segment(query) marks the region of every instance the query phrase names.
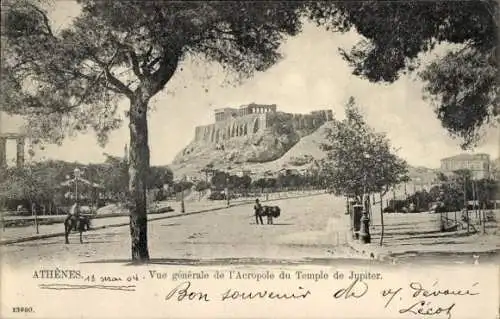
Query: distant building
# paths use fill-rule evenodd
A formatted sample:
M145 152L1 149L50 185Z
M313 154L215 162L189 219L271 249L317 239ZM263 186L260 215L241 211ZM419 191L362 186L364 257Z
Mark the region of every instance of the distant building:
M445 174L450 174L458 170L469 170L474 179L481 179L490 177L490 156L487 154L462 154L442 159L441 162L441 171Z

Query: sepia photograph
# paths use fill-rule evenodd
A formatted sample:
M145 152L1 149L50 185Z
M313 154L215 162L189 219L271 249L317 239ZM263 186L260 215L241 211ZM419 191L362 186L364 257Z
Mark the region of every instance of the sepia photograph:
M0 318L499 318L500 310L500 132L498 20L500 3L496 0L422 1L246 1L74 0L1 0L0 179Z

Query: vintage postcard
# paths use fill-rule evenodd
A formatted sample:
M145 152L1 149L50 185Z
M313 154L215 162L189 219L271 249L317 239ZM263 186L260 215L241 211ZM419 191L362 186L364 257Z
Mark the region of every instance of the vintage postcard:
M383 318L448 319L499 318L500 282L500 179L498 1L217 1L3 0L1 4L0 199L0 318Z

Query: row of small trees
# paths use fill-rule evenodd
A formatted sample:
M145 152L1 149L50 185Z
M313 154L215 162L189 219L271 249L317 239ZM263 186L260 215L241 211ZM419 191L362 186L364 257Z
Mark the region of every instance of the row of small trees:
M259 190L260 192L281 190L288 189L299 189L307 187L319 188L325 186L321 177L317 171L305 174L301 174L292 172L281 173L274 177L271 176L263 177L253 180L250 176L246 175L241 176L235 175L222 171L212 169L212 176L209 183L208 178L198 181L194 187L197 192L202 192L208 189L212 189L216 191L220 191L229 188L233 194L238 192L243 194L247 193L251 190ZM267 175L271 175L269 171Z
M424 190L415 192L406 198L407 203L414 203L418 209L428 209L431 204L438 201L442 202L446 211L458 211L465 207L472 208L489 208L492 206L491 201L500 199L500 195L498 182L492 179L487 178L476 180L472 180L470 171L464 170L458 170L454 175L449 177L439 174L438 180L441 184L433 186L429 191ZM473 204L467 204L474 201L477 205Z
M107 155L104 163L83 165L76 163L70 163L62 161L48 161L33 163L23 168L14 167L0 170L0 195L3 205L12 209L21 204L30 210L33 205L38 206L51 207L50 211L64 202L64 193L75 189L61 186L62 182L73 178L73 172L76 167L83 172L83 178L99 185L99 191L109 201L117 200L122 201L128 197L128 166L123 158ZM174 174L168 167L150 167L147 179L147 189L150 190L162 188L164 184L172 184ZM81 193L93 191L81 183Z

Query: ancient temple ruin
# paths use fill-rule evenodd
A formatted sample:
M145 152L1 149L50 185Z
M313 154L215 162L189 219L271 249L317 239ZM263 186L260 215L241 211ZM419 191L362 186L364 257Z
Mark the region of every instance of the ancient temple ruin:
M236 108L222 108L214 110L215 123L202 126L195 127L195 141L200 141L218 144L226 140L233 138L255 134L266 129L280 118L290 122L296 130L307 129L316 129L325 122L333 120L333 114L332 110L324 110L314 111L309 114L294 114L278 112L276 104L271 105L251 103L252 104L243 105Z
M3 168L7 166L7 143L10 139L16 142L16 164L18 168L24 166L25 158L25 149L26 135L24 129L24 124L21 118L17 117L10 116L4 112L0 112L0 168Z
M247 105L243 105L238 108L223 108L215 110L215 121L217 122L229 120L235 118L244 116L252 114L262 114L272 112L276 112L277 108L276 104L268 105L260 105L253 103Z

